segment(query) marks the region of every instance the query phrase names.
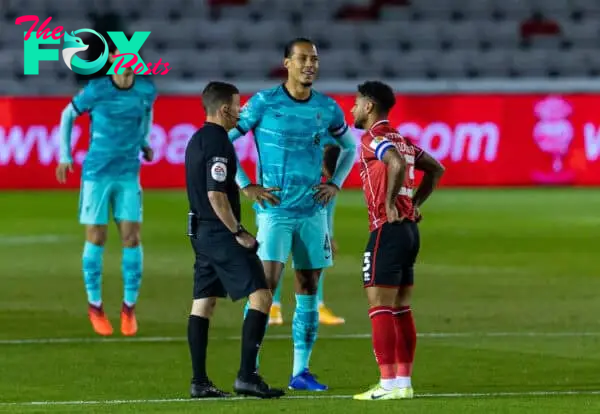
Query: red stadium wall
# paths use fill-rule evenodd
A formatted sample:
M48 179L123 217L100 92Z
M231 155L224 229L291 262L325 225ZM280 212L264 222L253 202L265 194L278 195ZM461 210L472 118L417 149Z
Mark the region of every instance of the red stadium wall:
M600 95L491 95L480 95L398 96L397 104L390 120L397 128L442 162L448 168L442 186L515 186L553 184L576 185L600 185L600 163L596 162L600 155ZM69 98L0 98L0 189L60 188L54 177L54 170L58 157L58 126L62 109L69 102ZM154 163L143 165L142 180L144 188L182 188L185 183L183 167L185 146L189 138L202 121L204 116L199 98L190 97L161 96L156 103L154 124L151 140L156 155ZM69 178L68 187L78 188L80 165L86 152L88 137L88 118L80 117L74 130L76 173ZM238 153L247 172L252 176L255 170L255 149L250 135L236 142ZM336 99L344 109L350 123L353 95L337 95ZM347 188L361 185L356 167L347 181Z

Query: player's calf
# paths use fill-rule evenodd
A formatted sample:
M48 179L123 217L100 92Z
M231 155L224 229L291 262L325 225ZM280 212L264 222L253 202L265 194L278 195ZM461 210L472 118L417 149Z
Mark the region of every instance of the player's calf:
M372 333L372 343L377 363L380 370L380 385L383 390L393 390L396 386L396 334L393 307L397 292L397 288L366 287L367 296L369 303L369 316L371 321Z
M316 293L320 269L312 270L302 270L296 271L296 307L292 324L292 332L294 344L294 357L292 374L289 385L289 389L315 391L325 391L328 387L316 381L315 377L309 372L309 366L310 358L317 336L319 323L318 300Z
M129 336L136 335L138 328L137 320L135 314L135 306L138 299L142 276L143 266L143 251L140 238L140 223L123 221L119 223L120 234L123 246L122 259L122 272L124 293L123 298L123 303L121 315L121 330L124 335Z
M393 308L396 338L396 364L397 368L396 377L396 383L399 388L412 388L411 379L417 341L417 334L411 307L410 302L412 291L412 286L402 286L399 290L394 302L394 308Z
M86 228L86 240L82 254L82 266L84 283L88 302L88 316L95 332L100 335L107 336L113 334L113 329L110 322L104 313L102 301L102 276L104 245L107 231L106 226L100 225L88 225Z

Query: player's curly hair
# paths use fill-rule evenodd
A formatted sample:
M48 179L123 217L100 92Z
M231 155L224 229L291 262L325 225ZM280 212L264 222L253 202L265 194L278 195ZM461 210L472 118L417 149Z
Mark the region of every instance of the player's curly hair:
M394 106L396 102L394 91L389 85L379 81L366 81L358 86L358 93L363 96L369 98L375 104L375 108L378 113L382 115L387 115Z

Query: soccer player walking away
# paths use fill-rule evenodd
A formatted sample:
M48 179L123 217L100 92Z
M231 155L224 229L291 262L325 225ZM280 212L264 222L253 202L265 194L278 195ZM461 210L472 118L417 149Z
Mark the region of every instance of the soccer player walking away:
M374 80L359 85L355 104L352 110L356 128L367 130L361 138L360 157L360 174L369 216L370 236L364 255L362 274L369 305L369 315L372 327L372 339L375 356L380 369L381 378L378 384L364 393L355 395L354 400L379 400L413 398L411 376L416 347L416 331L410 305L415 263L419 251L420 241L417 223L421 218L419 209L430 195L444 172L443 166L421 149L402 137L390 124L387 118L395 103L394 91L387 85ZM424 171L424 177L414 196L414 168Z
M301 38L290 42L284 50L284 64L288 72L287 82L273 88L261 91L252 96L243 109L237 126L228 133L232 141L253 130L256 142L260 166L257 183L253 185L240 167L236 180L245 195L256 201L259 249L258 254L263 263L270 289L274 290L291 251L296 279L296 307L292 324L294 351L293 369L288 388L298 390L323 391L328 387L318 382L309 370L309 361L316 340L319 320L317 289L320 270L332 266L332 254L325 207L336 196L353 166L356 147L354 138L345 121L343 111L333 99L312 89L312 85L318 71L319 63L316 46L310 40ZM342 149L333 177L325 183L321 183L324 138L327 134L331 135Z
M75 118L87 112L90 116L90 143L88 152L83 163L79 209L79 222L85 226L86 239L82 256L83 275L88 303L88 315L95 333L105 336L113 334L113 329L104 311L101 291L104 247L106 240L110 209L119 231L123 248L121 265L124 289L123 303L121 313L121 333L129 337L137 333L138 327L135 311L142 277L143 255L140 233L142 218L142 191L140 183L140 151L147 162L153 160L153 153L148 140L152 122L152 110L156 95L155 85L147 77L135 76L131 68L126 68L123 73L91 80L73 99L62 112L60 127L60 160L55 174L60 183L66 182L68 172L73 172L73 160L71 152L71 133ZM109 60L112 64L118 51L113 43L109 50Z

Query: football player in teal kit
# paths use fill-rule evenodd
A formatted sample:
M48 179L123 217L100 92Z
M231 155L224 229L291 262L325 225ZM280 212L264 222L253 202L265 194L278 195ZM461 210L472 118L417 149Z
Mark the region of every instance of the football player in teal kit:
M96 333L104 336L113 334L112 325L104 313L101 290L104 246L106 239L110 213L118 226L123 247L121 264L124 292L121 313L121 331L123 335L131 336L136 334L138 327L135 311L142 276L143 252L140 237L140 228L142 220L142 190L140 184L140 152L148 162L154 157L147 138L151 130L153 105L156 98L156 88L148 76L135 76L131 68L120 69L121 74L110 75L91 80L73 99L62 113L60 128L60 160L56 172L58 182L65 183L67 172L72 171L71 132L75 119L86 112L90 117L90 143L88 152L83 163L79 207L79 220L86 228L86 239L82 255L83 278L87 295L89 318ZM119 53L112 44L108 61L114 62L114 55Z
M309 370L309 361L316 338L319 322L317 291L318 281L321 270L332 265L331 239L328 230L326 206L333 200L342 186L353 165L356 148L355 140L346 123L341 108L333 99L312 89L312 83L317 74L319 63L316 46L308 39L299 38L291 41L285 49L284 64L288 72L288 79L284 84L256 93L243 108L237 128L229 131L230 139L234 140L253 130L256 142L259 166L257 184L252 184L242 169L238 170L237 182L247 196L256 201L259 250L258 254L263 262L270 287L275 289L285 263L291 252L296 276L296 306L292 326L294 349L293 369L289 384L289 389L317 391L327 390L327 386L318 382ZM324 139L325 135L331 135L342 149L333 177L325 183L321 183Z

